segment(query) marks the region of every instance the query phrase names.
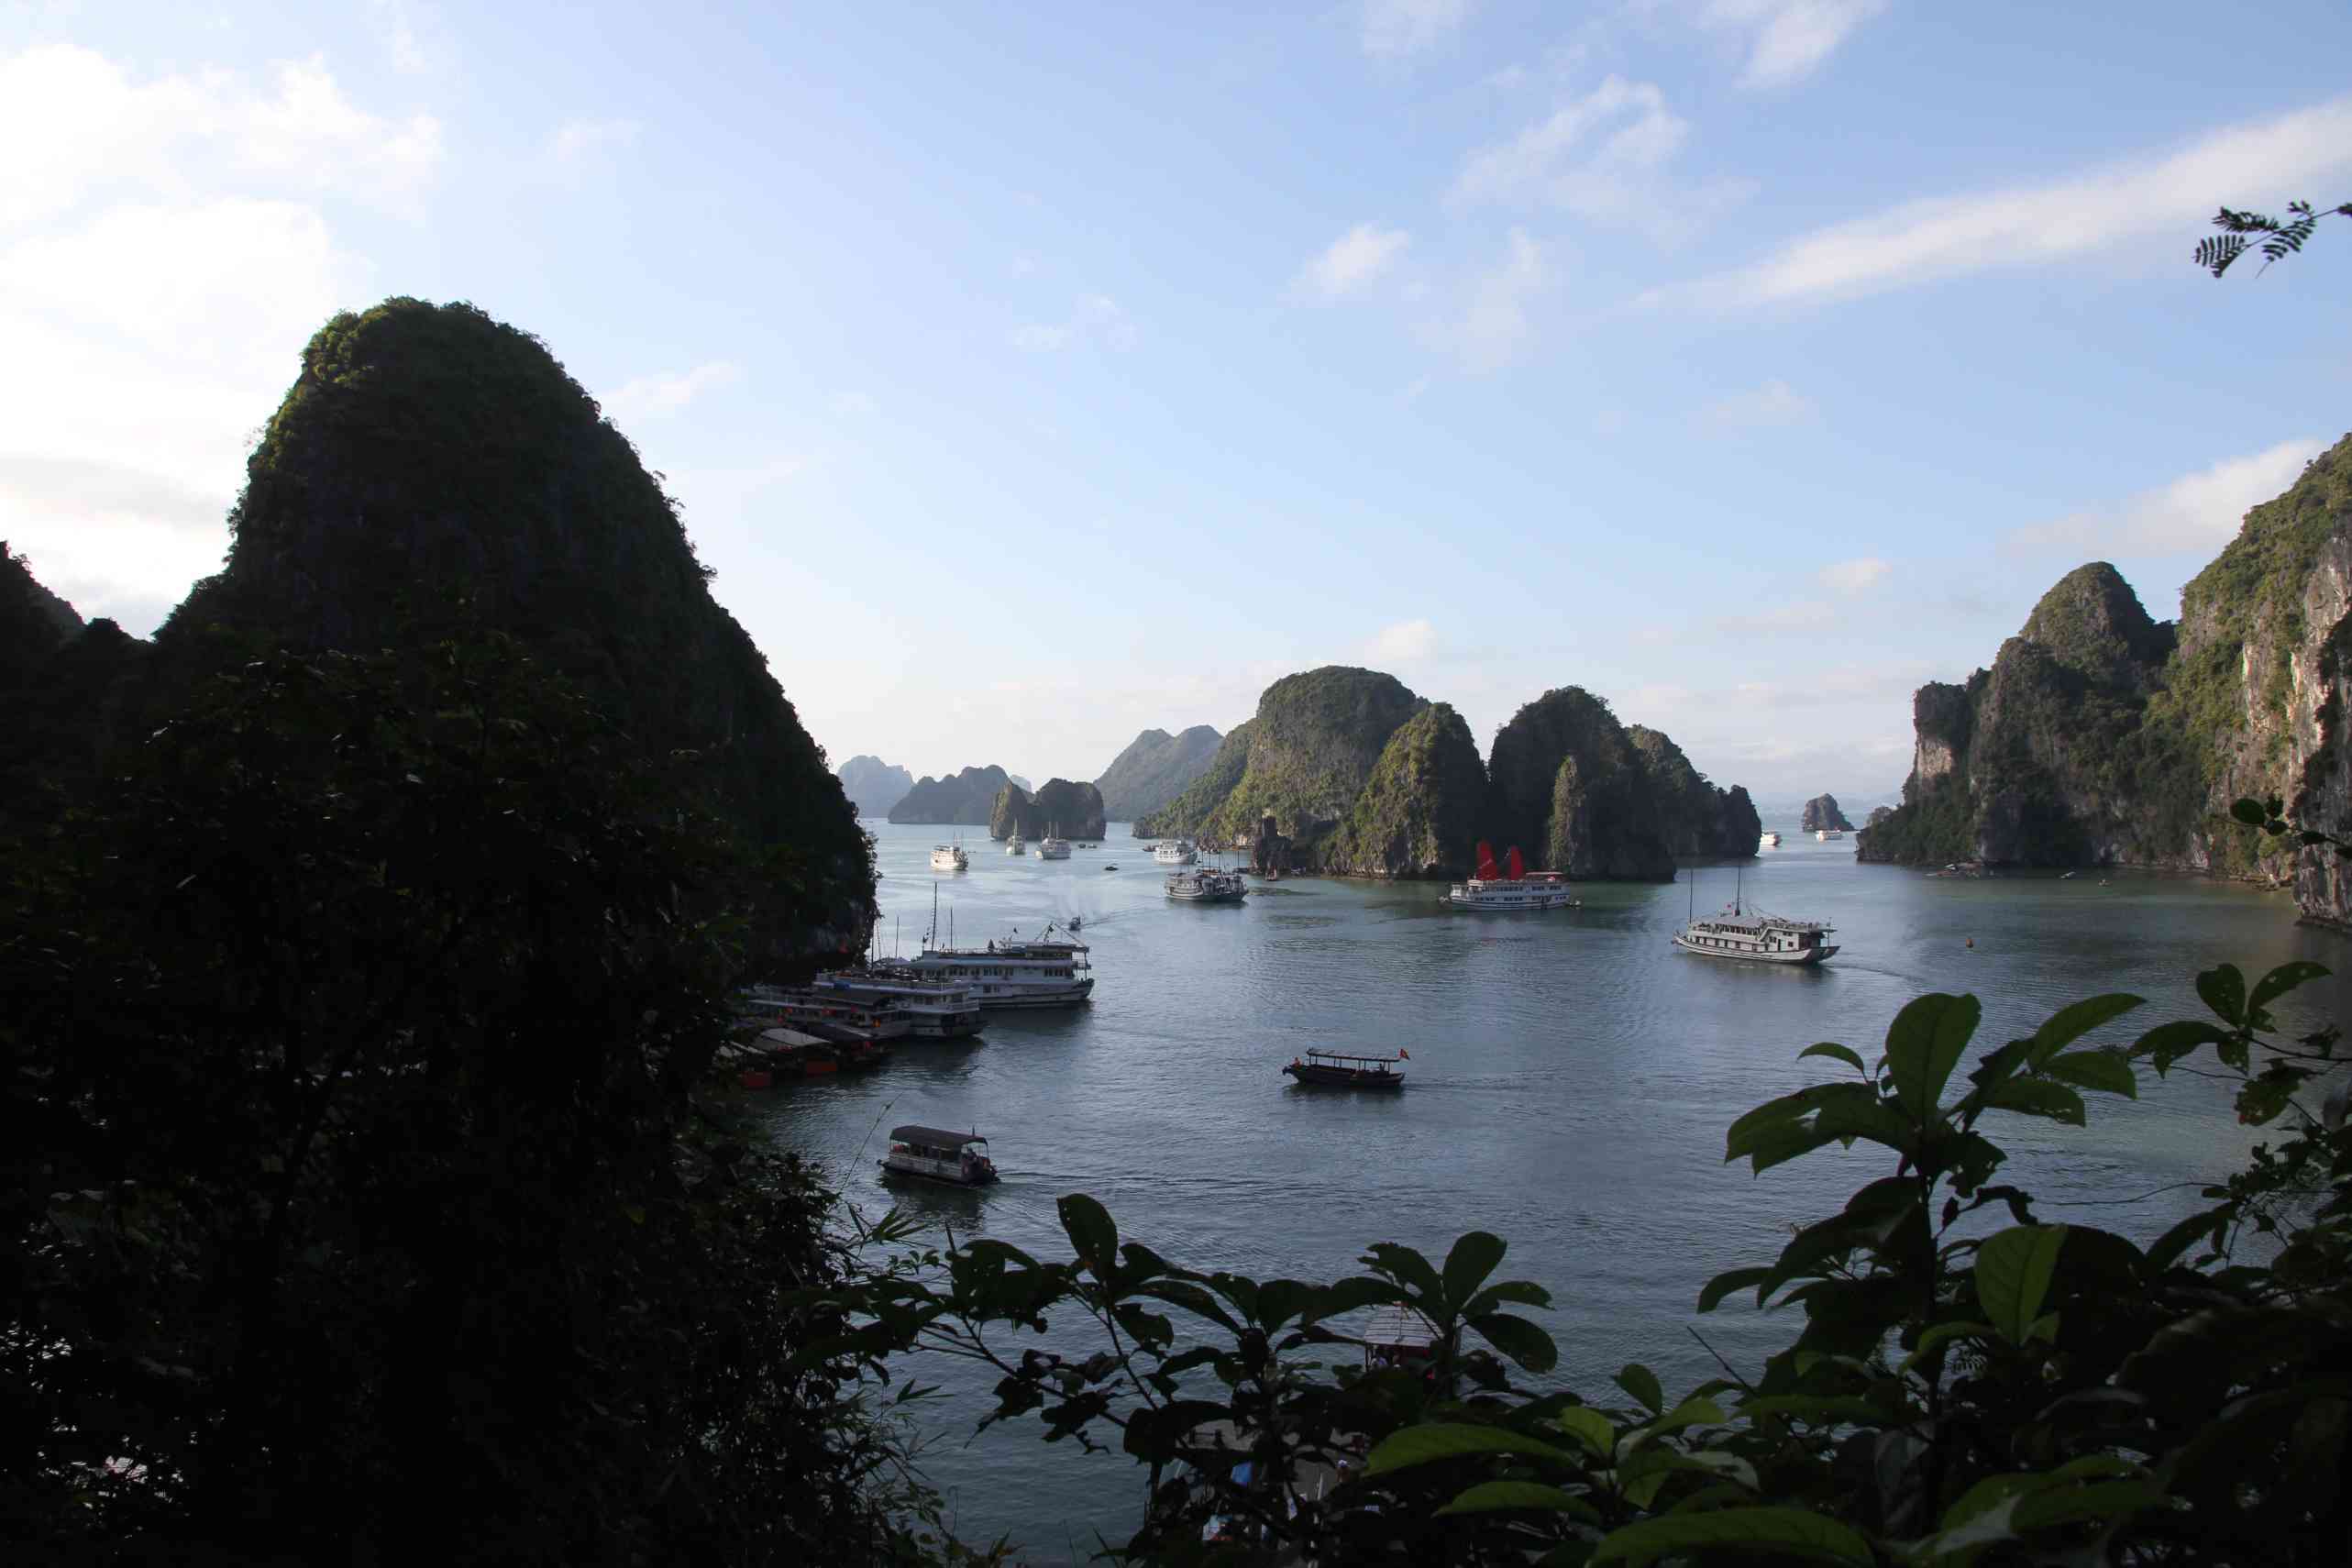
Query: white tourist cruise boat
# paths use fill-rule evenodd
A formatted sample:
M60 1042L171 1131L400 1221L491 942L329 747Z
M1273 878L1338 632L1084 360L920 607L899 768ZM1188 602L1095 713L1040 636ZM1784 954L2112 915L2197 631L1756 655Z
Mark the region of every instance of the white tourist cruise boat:
M1692 918L1673 937L1674 945L1701 955L1776 965L1808 966L1820 964L1839 950L1827 939L1835 930L1827 922L1792 919L1745 909L1736 892L1734 901L1722 911L1706 919Z
M1193 902L1241 902L1246 896L1246 888L1241 872L1211 867L1198 867L1171 873L1165 880L1166 896L1172 900Z
M967 854L959 844L935 845L931 853L930 865L934 871L961 872L966 869L968 865Z
M1778 833L1768 831L1762 833L1760 839L1760 849L1778 848L1781 845L1783 837Z
M977 1034L982 1027L981 1010L967 984L924 977L901 966L874 966L818 975L812 987L814 991L902 1010L910 1021L909 1036L918 1039L955 1039Z
M1478 876L1449 888L1444 901L1452 908L1491 911L1522 911L1581 906L1563 874L1548 871L1527 872L1519 851L1514 846L1508 853L1505 867L1496 867L1490 845L1483 840L1477 845Z
M1058 835L1057 830L1058 824L1051 824L1046 834L1034 845L1033 854L1042 860L1068 860L1071 856L1071 845L1068 840Z
M911 1013L898 998L886 995L856 995L811 988L755 985L737 997L734 1009L738 1016L788 1028L815 1030L818 1033L876 1041L896 1040L908 1034L915 1028Z
M1170 840L1164 840L1154 845L1153 851L1154 861L1160 865L1193 865L1197 856L1195 846L1191 841L1179 837Z
M928 1178L966 1186L977 1186L999 1180L998 1173L986 1151L988 1140L975 1132L958 1132L911 1123L891 1129L892 1146L879 1164L886 1172Z
M967 986L982 1009L1075 1006L1088 1001L1094 985L1087 946L1051 922L1036 939L1012 937L990 942L978 950L925 945L920 956L906 966L922 976L945 978Z
M1828 828L1816 830L1815 835L1817 842L1825 842L1841 839L1845 836L1843 830Z

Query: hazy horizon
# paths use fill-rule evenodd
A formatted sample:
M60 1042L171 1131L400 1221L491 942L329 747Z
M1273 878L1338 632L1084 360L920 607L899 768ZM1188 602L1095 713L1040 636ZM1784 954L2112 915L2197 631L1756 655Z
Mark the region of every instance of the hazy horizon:
M2239 522L2352 421L2341 346L2352 226L2330 219L2305 257L2216 284L2188 261L2214 208L2352 197L2351 12L2327 5L2135 6L2127 28L2095 11L1874 0L1634 0L1573 10L1501 0L1367 0L1272 17L1205 10L926 15L845 6L751 17L376 0L341 13L292 5L19 8L0 18L0 118L17 163L0 196L0 322L14 371L0 398L0 535L75 607L144 635L222 556L245 455L326 318L392 294L467 300L540 337L667 480L714 583L834 764L867 753L925 776L992 762L1033 778L1094 778L1141 728L1232 727L1276 677L1335 662L1379 668L1461 712L1484 749L1518 705L1581 684L1759 799L1876 801L1908 770L1912 690L1988 664L2051 582L2083 560L2112 559L2159 620Z

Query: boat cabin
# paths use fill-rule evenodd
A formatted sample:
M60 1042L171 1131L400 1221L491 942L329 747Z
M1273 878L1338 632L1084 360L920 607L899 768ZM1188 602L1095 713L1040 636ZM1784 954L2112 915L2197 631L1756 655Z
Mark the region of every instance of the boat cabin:
M1395 1303L1375 1309L1361 1337L1366 1372L1400 1368L1421 1370L1434 1367L1439 1336L1435 1324L1413 1308Z

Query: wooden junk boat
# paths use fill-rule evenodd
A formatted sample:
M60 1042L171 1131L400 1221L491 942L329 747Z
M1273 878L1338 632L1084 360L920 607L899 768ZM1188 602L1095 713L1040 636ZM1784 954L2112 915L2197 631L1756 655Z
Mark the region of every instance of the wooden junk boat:
M1282 1070L1303 1085L1395 1090L1403 1088L1405 1074L1395 1065L1409 1058L1409 1053L1401 1048L1392 1056L1364 1055L1310 1049Z
M887 1172L967 1186L984 1185L999 1179L997 1170L986 1151L988 1140L975 1132L960 1132L909 1123L891 1130L892 1148L878 1164Z

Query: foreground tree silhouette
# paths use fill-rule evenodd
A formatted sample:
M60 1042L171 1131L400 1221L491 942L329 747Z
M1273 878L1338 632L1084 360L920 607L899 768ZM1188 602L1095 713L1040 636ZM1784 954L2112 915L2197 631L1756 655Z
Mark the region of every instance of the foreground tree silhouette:
M491 635L365 657L263 656L211 682L57 827L7 859L0 939L0 1540L170 1558L304 1562L407 1556L496 1562L884 1561L917 1552L921 1493L884 1486L902 1454L858 1403L855 1365L793 1352L838 1324L827 1309L779 1310L778 1297L840 1277L820 1219L829 1199L791 1160L770 1155L707 1114L694 1089L720 1042L744 869L681 784L693 758L648 758L570 690Z

